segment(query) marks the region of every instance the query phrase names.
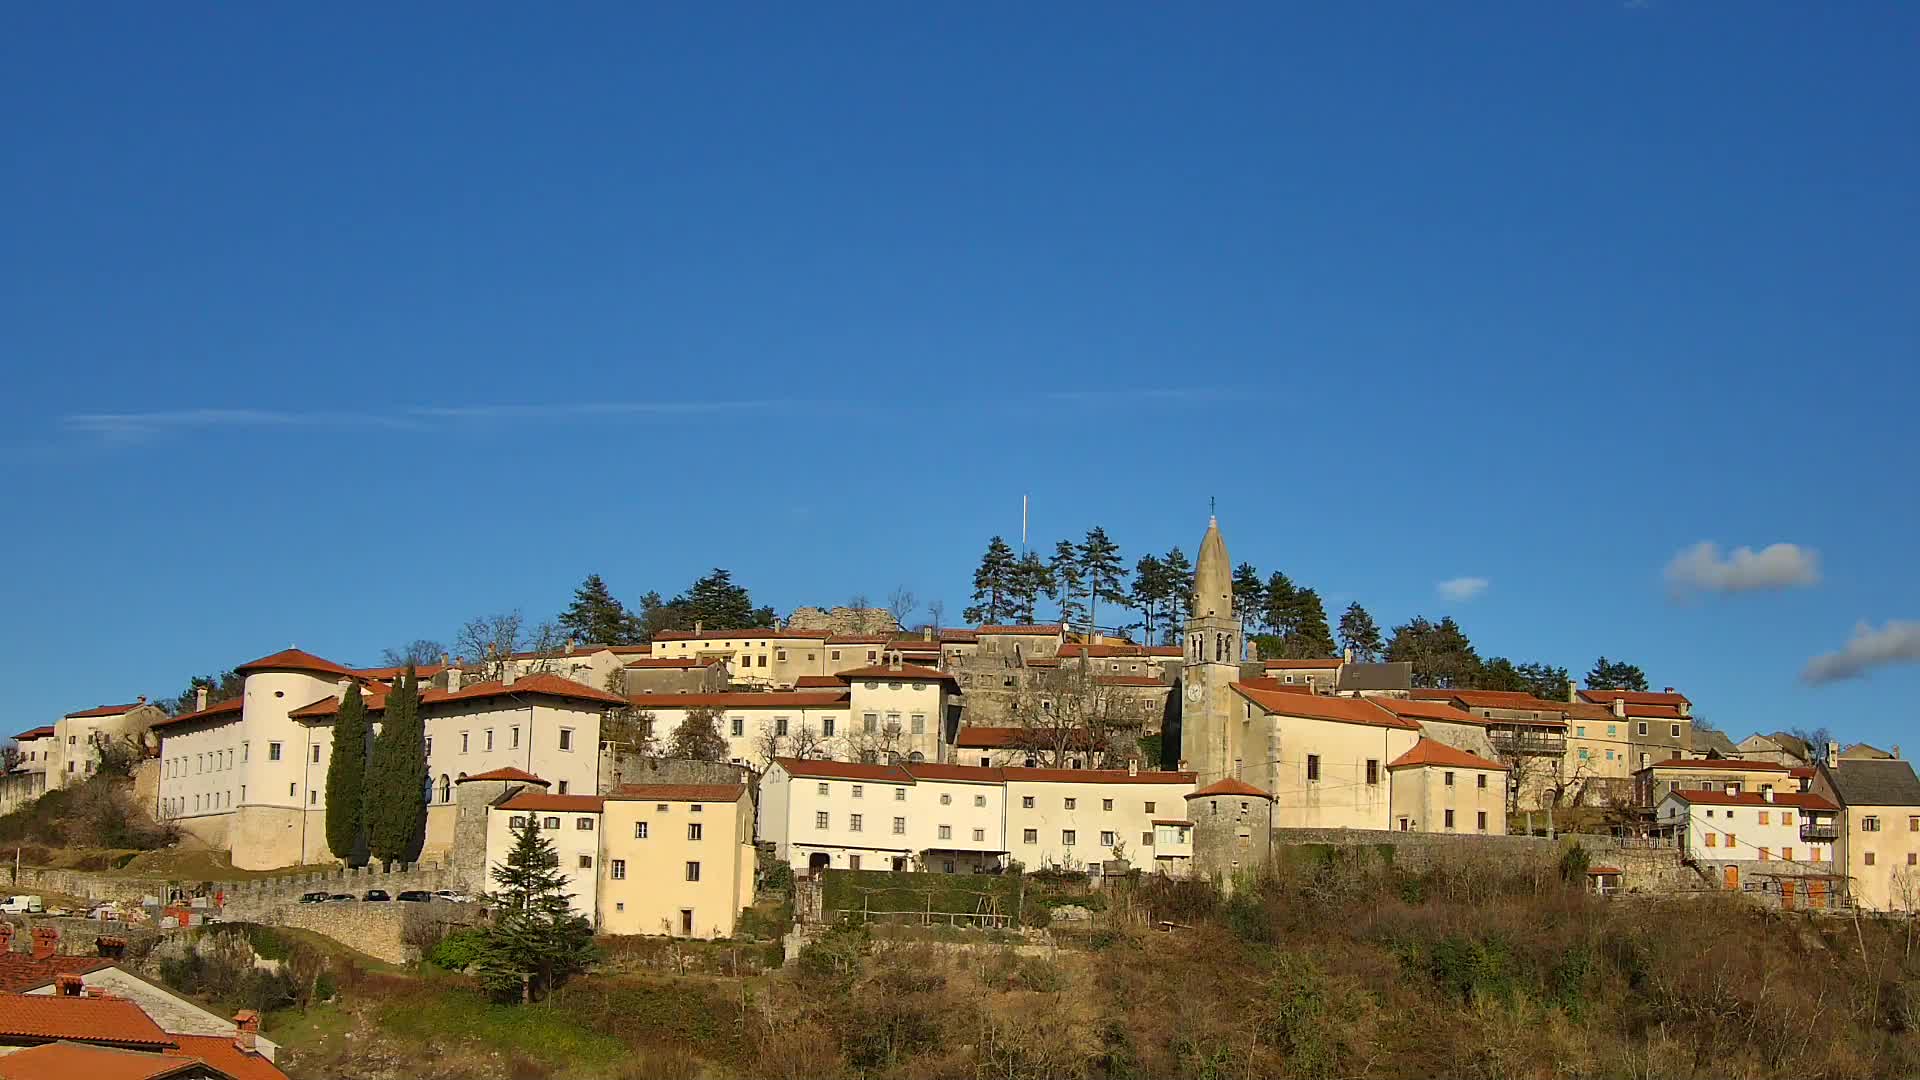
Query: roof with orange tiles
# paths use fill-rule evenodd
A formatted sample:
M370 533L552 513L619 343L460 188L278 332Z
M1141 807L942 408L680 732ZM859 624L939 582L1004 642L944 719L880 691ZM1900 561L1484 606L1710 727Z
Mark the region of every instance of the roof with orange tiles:
M244 675L256 671L290 671L329 676L348 676L355 673L341 665L296 648L289 648L238 666L233 669L236 674Z
M1125 769L1070 769L1010 767L1002 769L1008 782L1078 783L1099 784L1131 783L1140 784L1192 784L1197 777L1194 772L1154 771L1143 770L1136 773Z
M1525 692L1466 689L1416 689L1409 692L1413 700L1446 701L1457 700L1473 708L1486 708L1519 711L1548 711L1562 713L1567 711L1568 703L1546 700Z
M151 724L150 728L159 728L209 720L223 720L235 718L241 714L245 700L241 697L234 697L221 702L211 704L205 709L158 720Z
M1171 685L1156 677L1141 675L1104 675L1096 674L1093 680L1096 685L1113 686L1167 688Z
M213 1075L241 1080L196 1056L142 1051L89 1045L77 1042L52 1042L0 1055L0 1080L164 1080L169 1077ZM284 1077L276 1068L274 1075Z
M977 631L969 629L953 629L939 631L942 644L969 644L977 642Z
M55 734L55 728L51 726L41 726L21 733L13 737L18 741L23 741L51 737Z
M1609 704L1616 699L1623 700L1630 705L1663 705L1668 706L1691 705L1690 700L1683 694L1669 689L1663 692L1654 692L1615 690L1580 690L1579 695L1588 701L1605 704Z
M623 666L629 669L688 669L705 667L720 663L717 659L702 657L696 654L682 657L642 657L628 661Z
M883 781L892 783L909 784L913 782L912 776L900 765L775 757L774 762L782 767L791 777L811 779L841 779Z
M898 666L876 665L857 668L836 673L836 677L845 680L888 680L897 681L920 680L934 680L956 682L956 678L952 673L917 665L904 663Z
M844 689L833 691L740 691L706 694L679 694L663 693L628 695L625 702L640 708L819 708L834 708L846 705L850 694Z
M1307 659L1269 659L1261 661L1265 670L1314 670L1337 669L1343 665L1343 658L1333 658Z
M170 1037L177 1041L180 1048L176 1053L192 1055L237 1080L287 1080L286 1075L273 1062L256 1052L244 1051L235 1046L232 1035L203 1035L171 1033Z
M1230 685L1245 698L1269 712L1287 716L1396 729L1418 731L1418 723L1397 716L1372 704L1369 699L1320 696L1264 690L1236 682Z
M653 635L653 641L762 640L787 639L824 641L830 636L827 631L800 631L769 628L741 628L743 629L690 631L678 630L659 631Z
M386 681L394 680L404 675L407 670L407 665L399 665L371 668L357 669L351 674L364 679ZM424 679L433 677L446 670L449 665L437 663L415 665L414 669L416 677Z
M635 801L736 803L748 790L743 784L637 784L620 786L608 798Z
M978 635L1061 635L1065 628L1060 624L1035 624L1033 625L987 625L976 628L973 632Z
M1627 717L1634 719L1679 720L1687 719L1678 707L1662 705L1637 705L1629 704L1626 711Z
M1283 683L1272 677L1261 676L1257 677L1242 678L1241 683L1254 689L1312 695L1316 690L1311 683L1294 684L1290 683Z
M1435 766L1498 771L1509 771L1507 766L1427 738L1422 738L1412 748L1389 763L1388 769L1427 766Z
M9 994L0 996L0 1040L77 1040L123 1046L162 1048L173 1045L173 1040L137 1005L123 998Z
M1487 726L1487 721L1483 718L1441 702L1393 698L1384 696L1375 696L1366 699L1376 706L1405 719L1467 724L1482 727Z
M1196 790L1185 797L1189 799L1211 796L1255 796L1272 800L1273 796L1262 789L1235 778L1224 778Z
M1090 657L1094 658L1181 657L1184 651L1178 646L1147 646L1131 643L1113 643L1085 644L1071 642L1061 645L1058 655L1064 658Z
M1642 769L1678 769L1690 771L1709 770L1722 770L1789 773L1789 766L1771 762L1722 759L1672 758L1651 763Z
M859 645L863 644L880 645L887 644L891 639L889 635L881 634L863 634L843 633L830 635L825 640L828 645Z
M473 775L462 776L456 783L483 781L501 781L535 783L545 786L551 786L550 782L531 773L514 767L505 767Z
M495 807L496 809L545 812L597 813L603 811L605 798L597 795L564 795L529 792L522 792Z
M1814 793L1790 793L1774 792L1770 800L1761 792L1742 792L1734 795L1723 791L1704 791L1676 789L1669 793L1672 797L1691 803L1709 805L1751 806L1763 809L1775 805L1812 811L1838 812L1839 806Z
M908 773L916 779L922 780L1001 784L1005 779L1004 770L999 768L923 762L919 763L910 763L904 766Z
M107 958L57 955L40 959L23 952L0 952L0 993L21 993L52 985L59 974L83 974L117 966L116 961Z
M121 705L103 705L88 709L64 714L64 719L74 719L118 716L147 705L147 701L143 698L137 702Z
M1816 775L1818 770L1816 766L1809 765L1805 766L1790 767L1789 775L1796 779L1811 779Z
M828 675L802 675L795 682L795 689L823 689L844 690L845 686L837 677Z
M432 688L423 689L420 696L421 707L507 697L534 695L615 705L627 705L627 698L549 673L542 673L518 678L511 684L490 681L471 684L453 692ZM294 719L319 719L338 715L340 698L329 696L287 714ZM384 692L373 692L364 696L365 706L368 713L383 712L388 695Z

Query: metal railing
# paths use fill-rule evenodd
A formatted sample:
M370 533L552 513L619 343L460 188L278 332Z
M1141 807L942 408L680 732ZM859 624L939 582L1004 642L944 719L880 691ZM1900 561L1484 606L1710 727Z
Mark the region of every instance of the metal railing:
M1565 755L1568 741L1564 735L1533 732L1518 732L1489 729L1488 736L1496 751L1502 753L1553 755Z
M1816 823L1808 822L1801 825L1799 831L1800 838L1804 842L1836 842L1839 837L1839 826L1835 823Z

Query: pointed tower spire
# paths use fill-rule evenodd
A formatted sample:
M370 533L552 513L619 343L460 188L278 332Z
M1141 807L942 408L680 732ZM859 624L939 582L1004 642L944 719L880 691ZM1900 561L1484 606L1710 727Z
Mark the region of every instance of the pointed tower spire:
M1196 568L1192 598L1192 613L1195 618L1214 616L1228 617L1233 613L1231 564L1217 521L1217 517L1210 517L1209 524L1200 546Z

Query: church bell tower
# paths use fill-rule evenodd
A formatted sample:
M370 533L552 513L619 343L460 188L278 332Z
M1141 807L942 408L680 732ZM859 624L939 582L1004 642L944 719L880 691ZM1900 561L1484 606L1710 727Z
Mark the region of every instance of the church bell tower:
M1185 650L1182 678L1181 755L1189 769L1197 773L1197 784L1205 785L1224 778L1241 778L1241 751L1240 726L1235 720L1233 684L1240 679L1239 665L1243 650L1242 624L1233 606L1231 564L1216 518L1210 518L1198 555L1191 599L1191 613L1184 626Z

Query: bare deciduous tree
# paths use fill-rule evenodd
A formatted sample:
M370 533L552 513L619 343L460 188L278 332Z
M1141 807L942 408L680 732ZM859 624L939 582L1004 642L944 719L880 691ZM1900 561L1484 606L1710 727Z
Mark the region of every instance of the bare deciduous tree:
M903 584L895 587L888 595L888 610L897 626L905 629L911 615L917 608L917 600L913 591Z
M1022 730L1018 746L1033 755L1042 767L1064 768L1074 754L1085 755L1090 766L1118 766L1115 756L1126 757L1143 730L1140 717L1132 698L1120 687L1101 684L1090 669L1084 665L1071 669L1028 669L1022 676L1007 706L1012 725Z
M945 608L944 601L936 599L929 601L926 605L931 626L935 633L936 641L943 626L944 612Z
M903 758L904 730L897 715L868 713L857 717L850 717L842 739L852 760L873 763L894 763Z
M601 742L619 751L651 758L661 756L661 747L655 731L656 715L649 710L629 706L609 709L601 725Z
M414 639L397 648L388 648L383 651L384 666L403 667L409 664L420 666L438 663L448 651L441 642L430 639Z
M519 650L525 618L519 610L478 616L465 623L454 638L455 650L465 663L478 665L483 678L496 681L504 677L505 667L513 653Z

